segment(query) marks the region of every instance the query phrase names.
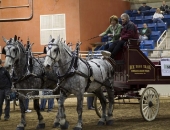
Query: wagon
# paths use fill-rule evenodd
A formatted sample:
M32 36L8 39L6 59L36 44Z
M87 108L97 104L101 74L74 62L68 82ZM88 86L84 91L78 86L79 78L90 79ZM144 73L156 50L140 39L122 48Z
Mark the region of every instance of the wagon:
M143 118L147 121L151 121L155 119L158 113L159 109L159 95L157 91L152 87L147 87L148 84L169 84L170 82L170 77L168 76L162 76L161 71L161 67L160 62L153 62L149 59L145 55L140 49L139 47L140 43L136 40L130 40L127 42L127 46L124 46L121 52L116 56L115 60L117 64L115 70L114 83L115 99L138 99L138 103L140 104L140 111ZM98 99L95 96L95 109L98 116L102 116L100 112L102 108L101 107ZM143 88L144 88L144 92L140 95L138 91L142 89ZM105 93L106 97L107 99L107 93L106 95Z

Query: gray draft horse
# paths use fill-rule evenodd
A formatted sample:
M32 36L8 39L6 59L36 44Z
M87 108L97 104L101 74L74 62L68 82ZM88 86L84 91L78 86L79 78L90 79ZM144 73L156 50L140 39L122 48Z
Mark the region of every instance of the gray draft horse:
M46 56L44 64L47 70L51 68L56 63L58 64L57 71L57 78L59 79L60 93L60 97L58 101L58 106L59 106L57 115L55 121L57 126L59 124L61 129L68 129L69 125L69 123L66 119L64 104L64 102L66 99L70 94L74 94L77 98L77 106L78 120L77 124L74 128L74 130L82 130L82 115L83 105L84 93L87 92L93 92L99 99L102 106L102 116L99 121L97 125L112 125L113 123L113 116L112 111L113 113L114 93L113 89L114 75L114 68L107 60L103 59L94 59L87 61L84 60L78 57L78 54L79 46L77 43L77 47L75 52L71 52L70 48L64 43L60 40L60 37L58 37L57 40L51 40L48 45L44 50L46 50ZM109 106L107 111L106 103L106 100L103 94L102 88L100 87L105 86L108 93Z
M57 82L55 77L56 77L55 73L54 72L56 71L48 71L48 73L45 72L43 66L44 58L35 59L37 58L32 57L32 59L27 59L31 57L29 56L28 55L28 49L30 48L24 48L23 44L18 40L16 36L15 37L10 39L11 40L6 40L4 37L3 39L6 44L6 46L2 49L2 53L6 55L4 66L6 68L10 71L13 68L14 71L18 78L18 79L15 83L15 89L41 89L48 88L52 89L56 88L56 86ZM25 125L26 127L25 112L25 108L24 104L25 100L25 97L20 96L19 101L19 103L21 111L21 121L17 126L16 130L24 130ZM35 99L34 102L34 109L36 110L38 117L39 122L37 126L37 129L41 129L45 128L45 124L43 118L43 117L40 112L39 101L39 99ZM24 95L30 94L31 95L38 95L37 91L26 91L21 90L23 91L18 91L18 92L23 94ZM33 67L31 69L27 68L29 67ZM33 73L33 75L29 74L27 73ZM30 71L30 72L28 71L29 69ZM31 64L33 65L28 65Z

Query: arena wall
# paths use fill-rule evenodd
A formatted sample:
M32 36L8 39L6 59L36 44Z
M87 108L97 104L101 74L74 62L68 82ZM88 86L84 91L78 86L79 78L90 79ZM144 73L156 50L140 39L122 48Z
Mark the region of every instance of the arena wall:
M127 9L130 9L130 3L117 0L107 0L107 2L102 0L50 0L46 1L42 0L33 0L33 11L33 16L30 20L20 21L13 21L12 18L26 18L30 17L31 13L31 7L14 8L10 8L2 9L3 7L27 5L28 1L32 1L32 0L17 0L13 1L9 0L2 0L0 3L0 37L4 36L4 37L8 39L14 36L15 34L21 37L25 44L29 36L30 41L35 43L33 47L33 52L42 52L43 48L40 44L40 15L57 14L65 14L66 18L66 38L68 42L76 43L78 40L83 41L96 35L97 35L106 29L109 24L109 17L114 14L119 16L123 12ZM96 39L93 41L87 42L83 42L81 50L87 50L90 43L96 41L100 41L100 39ZM5 44L1 38L0 41L0 46L4 46ZM9 21L3 22L3 19L12 19Z

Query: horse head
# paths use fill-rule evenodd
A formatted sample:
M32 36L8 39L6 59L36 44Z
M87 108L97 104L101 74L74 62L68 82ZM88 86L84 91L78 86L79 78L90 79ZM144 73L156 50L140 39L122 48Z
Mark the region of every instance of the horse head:
M23 45L17 40L17 36L15 34L14 38L10 38L8 41L7 39L3 37L3 39L6 44L6 45L2 50L2 54L5 54L6 58L5 59L4 67L9 70L12 69L13 64L19 59L20 49L20 47L18 46Z
M45 47L44 48L44 53L46 53L46 59L45 57L44 65L47 69L51 68L54 63L59 61L60 57L60 53L61 45L60 36L57 36L59 37L55 40L50 34L50 37L48 45Z

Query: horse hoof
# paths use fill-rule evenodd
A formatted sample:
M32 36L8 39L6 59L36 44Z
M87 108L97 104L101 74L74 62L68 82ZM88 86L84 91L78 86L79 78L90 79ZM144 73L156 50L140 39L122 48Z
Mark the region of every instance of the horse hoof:
M73 130L82 130L82 128L78 127L74 127Z
M60 126L61 125L57 122L56 122L53 124L53 128L59 128Z
M64 125L60 125L61 130L67 130L69 126L69 122L67 120Z
M113 120L108 120L107 122L106 120L106 125L110 126L113 125L114 121L113 123Z
M97 125L100 126L101 126L105 125L105 123L101 121L99 121Z
M36 128L37 130L42 129L46 128L45 127L45 123L40 123L42 124L38 124Z
M17 127L16 130L24 130L24 127Z

